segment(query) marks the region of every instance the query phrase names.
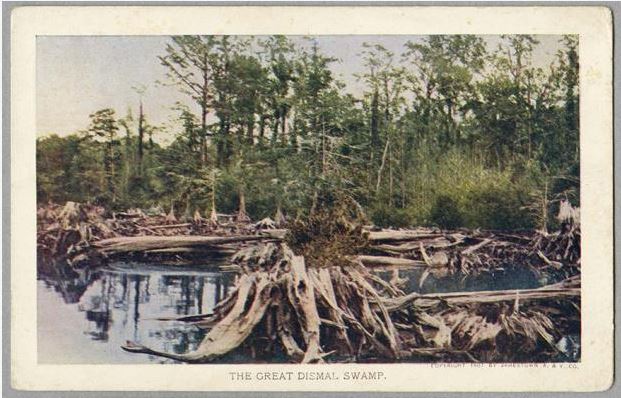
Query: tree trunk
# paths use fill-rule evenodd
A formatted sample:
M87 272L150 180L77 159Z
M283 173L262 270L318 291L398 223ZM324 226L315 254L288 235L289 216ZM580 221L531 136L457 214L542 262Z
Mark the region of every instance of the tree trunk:
M327 165L326 162L326 148L325 127L325 122L324 124L322 120L322 126L321 143L322 147L321 150L322 156L321 154L322 164L322 171L321 175L325 177Z
M250 145L254 145L254 116L253 114L251 119L250 117L247 122L246 127L247 140Z
M202 96L201 107L201 140L200 144L201 146L201 165L205 167L207 160L207 124L208 102L209 84L208 63L207 54L203 54L202 81L202 85L201 92Z
M381 182L381 178L383 170L385 166L386 159L390 143L390 139L388 138L386 142L382 157L380 168L379 167L376 185L376 193L378 193L380 188Z
M210 212L208 216L210 220L210 221L213 225L217 225L218 221L218 219L216 209L216 177L215 173L212 174L211 187L211 208Z
M206 165L207 155L207 142L206 138L207 132L206 124L207 112L207 107L205 103L201 108L201 126L200 149L200 155L201 165L204 166Z
M389 204L391 208L392 208L394 204L393 201L393 169L392 165L393 161L392 154L392 148L390 148L389 155L388 163L389 171Z
M373 163L375 159L375 153L381 144L379 135L378 96L377 88L373 93L371 105L370 135L371 143L371 154L370 152L371 159L371 163Z
M265 134L265 127L266 121L268 118L267 116L263 115L262 114L260 118L259 131L259 143L261 146L264 142Z
M287 121L286 111L284 108L281 112L281 137L282 145L285 146L287 145L287 125L286 121Z
M112 202L115 203L116 201L116 190L114 185L115 175L114 155L114 151L113 140L114 140L113 133L110 133L110 136L108 146L108 160L107 165L108 163L109 172L107 182L109 194L110 192L112 196Z
M142 176L143 167L142 165L143 161L143 157L144 131L144 121L143 104L140 100L139 110L138 137L137 160L137 172L138 176Z
M273 134L271 138L272 144L272 145L276 145L278 141L278 133L280 126L280 120L281 120L279 111L278 110L275 112L274 119L274 125Z
M245 194L244 189L243 187L240 187L239 192L239 208L238 213L237 220L241 222L246 222L250 220L246 212Z

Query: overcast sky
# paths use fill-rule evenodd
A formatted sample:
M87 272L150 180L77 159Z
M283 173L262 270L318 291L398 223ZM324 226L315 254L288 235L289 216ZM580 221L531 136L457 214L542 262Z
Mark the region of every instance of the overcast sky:
M148 87L144 97L144 108L149 121L154 124L170 123L175 114L170 108L178 101L190 104L185 96L174 87L155 83L166 80L165 69L157 59L158 54L163 56L165 45L170 39L166 36L44 36L37 39L37 136L52 134L67 135L86 128L89 123L88 115L101 108L111 107L122 117L130 106L135 113L138 103L138 94L131 88L142 85ZM362 88L353 75L363 71L359 54L364 42L381 44L398 55L402 53L403 46L408 40L420 41L423 36L320 36L316 38L320 49L325 55L335 57L341 61L332 65L333 72L347 84L347 90L355 94L360 93ZM536 36L540 43L534 55L534 63L539 66L548 66L559 48L559 36ZM489 46L495 46L499 40L497 36L484 36ZM295 42L301 42L303 38L295 37ZM167 141L167 137L159 137L162 141Z

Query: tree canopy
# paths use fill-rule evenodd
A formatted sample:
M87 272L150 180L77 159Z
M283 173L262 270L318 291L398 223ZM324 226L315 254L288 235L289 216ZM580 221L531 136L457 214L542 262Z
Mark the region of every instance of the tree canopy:
M230 36L174 36L156 60L167 73L169 84L176 86L199 111L196 115L188 105L176 104L178 133L167 147L152 138L166 127L151 125L141 102L137 119L129 109L125 118L109 108L94 111L85 130L63 137L51 135L37 139L37 192L39 202L68 200L99 203L111 208L173 206L188 217L197 211L208 216L214 206L218 212L237 213L257 219L279 213L295 219L316 206L320 192L335 192L360 208L375 224L396 226L423 225L482 227L491 229L544 228L553 220L549 215L562 198L579 206L579 135L578 44L576 36L563 36L558 54L546 68L533 64L533 52L539 44L535 36L503 36L493 49L478 35L437 35L404 44L402 54L396 54L378 44L365 43L358 56L365 70L357 76L366 89L359 95L350 95L331 69L337 59L325 55L311 37L304 46L285 36L254 38Z

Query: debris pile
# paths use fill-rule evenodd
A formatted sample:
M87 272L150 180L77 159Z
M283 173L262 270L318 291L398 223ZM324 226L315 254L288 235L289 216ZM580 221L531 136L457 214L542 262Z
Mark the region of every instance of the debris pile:
M189 250L197 245L183 246L183 240L193 236L225 237L256 234L261 228L245 222L237 222L224 215L221 221L206 220L200 217L181 222L175 218L173 208L167 215L156 208L145 212L139 209L131 209L125 212L106 212L102 207L68 201L64 206L49 204L38 209L37 214L38 267L44 272L63 263L75 268L86 266L96 267L100 266L106 251L113 252L112 246L119 243L119 253L131 258L135 253L123 249L135 242L134 246L139 250L143 241L160 242L160 247L150 244L151 253L139 252L137 257L155 261L165 259L183 260L182 255L200 255L211 250ZM240 247L232 246L220 251L225 254L230 254ZM207 249L215 247L211 244Z
M327 361L426 361L430 360L457 361L518 361L547 360L559 354L557 343L567 334L580 332L580 283L577 277L553 285L532 289L434 294L407 294L380 278L359 262L330 266L309 265L285 244L269 243L248 247L237 253L234 260L240 267L236 289L209 314L178 319L210 330L196 351L183 354L160 352L129 341L123 348L127 351L162 356L186 362L210 362L238 349L250 350L258 360L280 356L291 362L316 363Z
M569 243L572 228L559 235L529 235L540 238L532 241L526 237L477 232L470 236L463 231L446 235L434 230L394 231L366 231L329 213L316 212L307 222L292 225L284 242L259 243L240 250L233 258L239 277L236 290L209 314L178 319L209 330L198 350L184 354L160 352L130 341L123 347L126 351L162 356L188 362L209 362L241 349L260 361L279 357L291 362L314 363L329 361L382 362L407 361L548 361L566 354L559 348L565 336L580 335L580 282L579 274L539 288L423 294L403 291L396 282L383 279L374 271L378 263L383 267L415 263L428 269L445 269L449 272L463 272L458 266L476 254L481 265L486 258L498 264L505 264L493 256L511 254L509 261L530 261L526 266L545 267L545 261L538 253L547 247L545 252L557 261L558 242ZM410 251L402 250L397 257L355 253L387 250L387 245L417 248ZM561 259L571 267L578 267L569 254Z
M527 269L538 278L547 282L556 282L580 274L580 228L573 224L565 224L560 231L553 233L530 231L509 233L503 232L468 230L447 231L425 228L410 230L393 230L371 231L369 237L371 244L367 255L359 256L366 266L390 266L421 267L428 269L428 273L438 277L459 276L465 278L514 269Z
M139 210L108 214L100 207L69 202L63 207L51 205L38 210L38 250L40 267L53 267L60 261L75 269L105 265L107 260L165 256L204 258L216 254L231 256L232 263L227 270L237 272L235 289L209 313L175 319L209 330L197 350L183 354L160 352L130 341L123 347L126 351L162 356L185 362L209 362L241 350L257 359L312 363L343 361L369 362L414 361L526 361L575 360L579 354L570 354L572 336L580 336L580 227L572 221L563 222L559 232L442 231L430 228L403 230L379 230L367 227L350 215L333 210L315 210L307 220L290 222L285 231L269 218L256 223L233 221L208 221L200 217L184 222L177 221L173 212L148 215ZM491 284L497 290L425 291L411 288L400 271L417 268L423 270L415 282L420 288L428 277L438 280L453 278L464 280L491 276L492 280L507 269L528 270L539 277L537 286L519 289Z

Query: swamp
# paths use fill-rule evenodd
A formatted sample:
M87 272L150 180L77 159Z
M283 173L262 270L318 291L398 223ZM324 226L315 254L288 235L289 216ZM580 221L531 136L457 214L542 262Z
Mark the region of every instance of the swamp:
M37 142L37 218L38 354L40 363L178 363L579 362L581 341L579 111L577 38L573 36L494 36L438 35L426 36L299 37L295 36L225 36L121 37L37 39L42 71L52 70L54 52L69 46L94 46L102 57L67 59L67 73L90 66L105 75L87 77L101 92L88 92L84 106L126 93L127 112L121 117L112 106L92 111L83 127L63 134L51 133L54 123L45 120ZM43 103L52 97L50 83L40 83ZM120 62L135 48L136 65ZM143 77L120 77L141 70ZM166 104L168 119L162 119L162 102ZM108 83L117 91L107 94Z

